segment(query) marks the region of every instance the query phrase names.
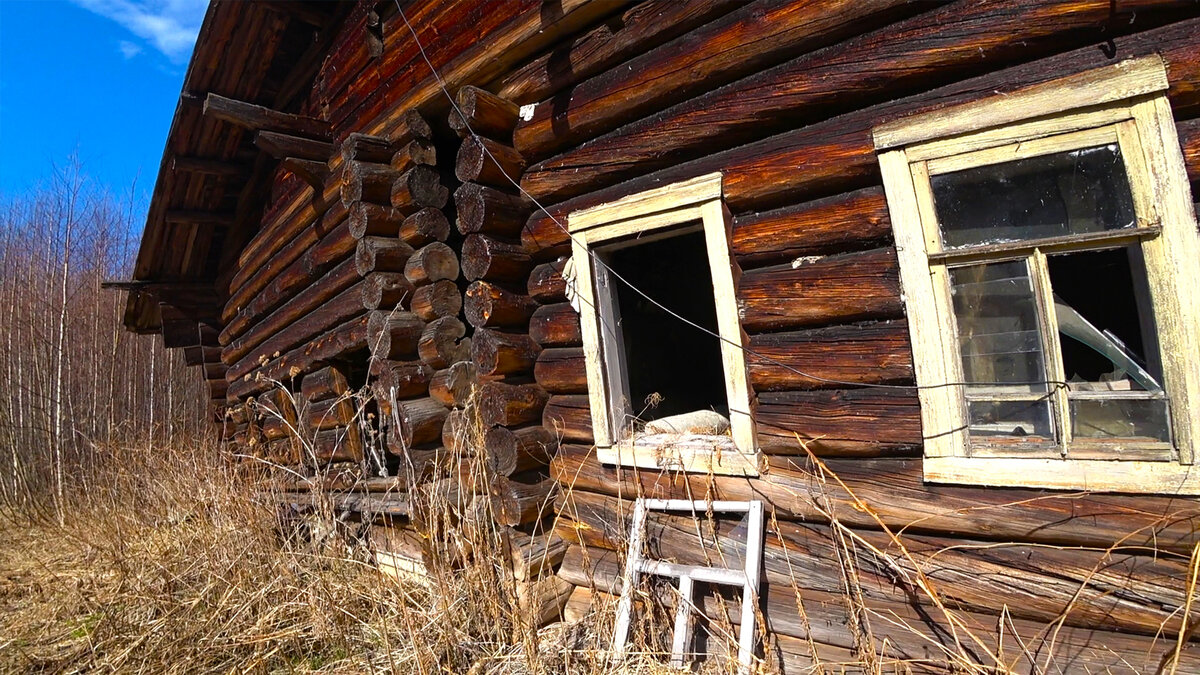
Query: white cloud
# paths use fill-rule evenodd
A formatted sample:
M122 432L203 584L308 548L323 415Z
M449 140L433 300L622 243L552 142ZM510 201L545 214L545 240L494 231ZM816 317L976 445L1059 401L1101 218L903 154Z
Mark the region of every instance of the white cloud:
M118 49L123 56L127 60L131 59L142 52L142 47L132 42L122 40L118 42Z
M138 37L144 39L175 63L185 62L190 55L200 28L209 0L72 0L76 5L116 22ZM130 58L123 43L120 50Z

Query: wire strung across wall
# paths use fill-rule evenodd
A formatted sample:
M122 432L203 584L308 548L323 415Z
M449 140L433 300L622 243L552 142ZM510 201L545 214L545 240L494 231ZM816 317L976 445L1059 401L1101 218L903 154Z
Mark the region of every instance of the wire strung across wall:
M601 267L610 275L653 305L673 318L759 360L782 368L798 376L818 382L843 386L912 391L958 386L989 385L994 382L981 382L961 381L927 385L904 385L846 381L810 374L727 338L691 320L666 306L623 277L600 258L596 252L589 247L583 246L592 262ZM482 139L471 126L467 117L458 106L437 69L427 55L425 48L416 31L407 18L398 0L394 0L400 16L413 38L422 57L450 105L459 116L468 134L477 141ZM531 194L522 187L519 182L502 169L501 172L508 181L539 210L546 214L554 224L574 243L579 243L563 223ZM1008 382L1017 385L1051 385L1044 397L1050 397L1056 390L1068 388L1068 382L1057 380L1039 380L1023 382ZM480 146L487 157L500 167L500 163L492 154L485 143L480 142ZM610 332L617 330L615 326L601 326ZM597 313L597 320L603 322L602 318Z

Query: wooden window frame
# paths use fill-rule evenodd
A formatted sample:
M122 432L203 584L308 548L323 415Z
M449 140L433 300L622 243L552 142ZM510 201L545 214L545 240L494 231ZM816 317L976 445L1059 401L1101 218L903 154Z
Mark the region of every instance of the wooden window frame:
M873 131L896 244L922 414L925 480L934 482L1118 492L1200 495L1200 469L1192 470L1200 441L1200 353L1200 236L1185 167L1167 94L1166 67L1159 56L1133 59L1016 91L882 125ZM968 441L966 412L961 370L954 313L949 300L949 266L959 262L1002 260L1061 251L1109 248L1123 245L1139 245L1143 254L1161 361L1164 388L1169 398L1173 450L1168 458L1161 452L1128 452L1121 456L1098 458L1095 452L1057 458L998 456L972 450ZM1135 203L1136 227L1118 231L943 252L929 179L930 174L1085 147L1100 138L1113 138L1121 148ZM1069 421L1058 420L1056 427L1069 429Z
M751 405L752 400L744 350L746 340L741 330L735 294L735 273L729 245L731 217L722 200L722 174L714 173L636 194L613 202L573 212L568 217L568 230L571 236L575 291L578 296L592 423L598 458L604 464L730 475L758 476L760 464ZM681 228L698 221L704 235L712 281L727 399L730 411L731 445L706 442L657 445L621 438L613 423L620 413L610 392L610 379L624 377L623 363L623 354L606 354L601 326L613 324L611 281L604 269L592 266L593 249L633 237L643 241L651 237L675 235Z

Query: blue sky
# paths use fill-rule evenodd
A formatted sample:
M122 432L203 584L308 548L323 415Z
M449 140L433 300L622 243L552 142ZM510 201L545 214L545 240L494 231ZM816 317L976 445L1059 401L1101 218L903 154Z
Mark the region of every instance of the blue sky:
M148 195L153 186L186 67L208 0L0 0L0 197L14 197L40 184L51 174L53 163L64 164L72 153L77 153L87 175L125 195L136 180L138 194Z

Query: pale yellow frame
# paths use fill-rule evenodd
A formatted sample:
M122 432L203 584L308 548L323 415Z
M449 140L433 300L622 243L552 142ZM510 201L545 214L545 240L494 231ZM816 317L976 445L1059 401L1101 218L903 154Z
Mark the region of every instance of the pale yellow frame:
M1168 85L1165 66L1158 56L1135 59L1002 95L883 125L873 133L895 236L919 393L925 441L924 479L934 482L1106 491L1200 495L1200 468L1192 469L1200 438L1200 258L1200 237L1185 167L1166 91ZM1008 145L1010 153L1045 152L1060 142L1063 149L1081 147L1090 134L1111 134L1114 128L1123 148L1141 148L1126 159L1139 216L1139 232L1159 340L1165 387L1171 400L1172 430L1179 461L969 456L962 391L949 383L961 381L946 264L930 261L941 252L929 181L930 170L948 170L996 160L985 153Z
M722 175L715 173L630 196L617 201L578 211L568 215L568 229L572 238L575 289L578 295L593 429L599 461L609 464L733 475L758 475L760 467L751 405L752 399L743 348L747 342L740 328L735 291L734 267L729 248L731 220L722 200ZM619 442L614 436L604 359L591 256L592 247L622 238L648 234L699 220L704 233L712 281L727 394L734 451L718 449L719 444L692 443L663 447L652 447L628 441Z

